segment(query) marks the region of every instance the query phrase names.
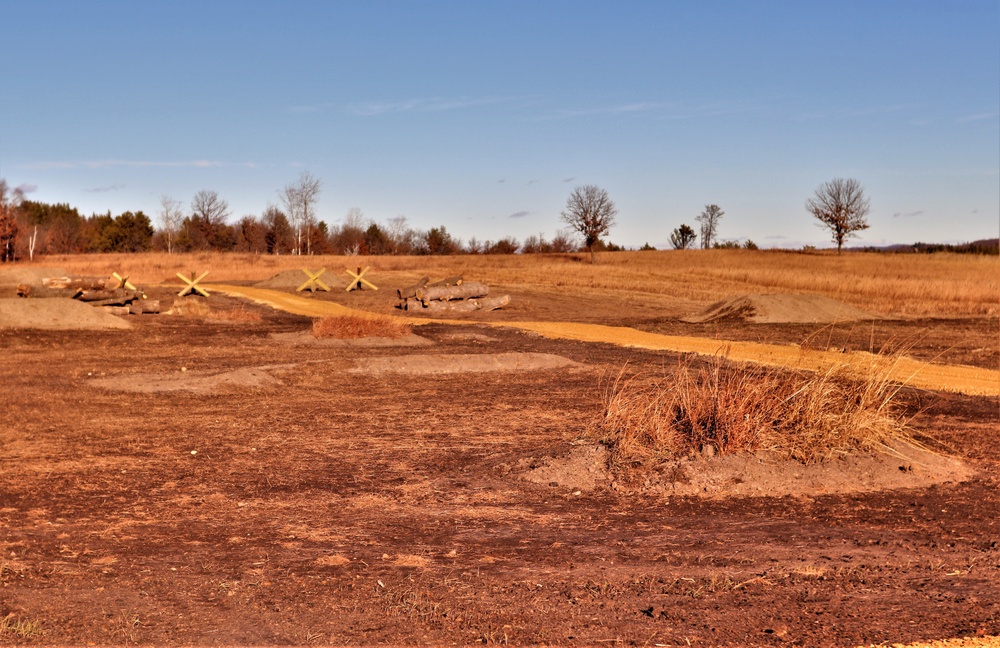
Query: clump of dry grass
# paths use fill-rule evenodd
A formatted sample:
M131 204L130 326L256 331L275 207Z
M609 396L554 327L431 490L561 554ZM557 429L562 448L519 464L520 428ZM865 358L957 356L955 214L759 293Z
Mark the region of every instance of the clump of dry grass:
M850 451L874 451L886 448L892 441L910 438L896 398L901 386L890 381L891 358L878 358L864 378L849 377L834 369L819 373L796 373L776 368L730 363L718 358L697 368L692 361L682 362L671 377L620 376L606 388L603 412L593 433L609 448L614 469L636 468L708 449L721 454L765 450L805 463L819 462Z
M314 320L312 328L312 335L317 338L352 339L370 337L399 338L410 334L412 330L411 325L386 317L368 317L347 315L343 316L322 318Z
M29 639L42 635L43 631L39 623L31 620L16 617L12 612L5 617L0 618L0 637L10 637L22 639Z

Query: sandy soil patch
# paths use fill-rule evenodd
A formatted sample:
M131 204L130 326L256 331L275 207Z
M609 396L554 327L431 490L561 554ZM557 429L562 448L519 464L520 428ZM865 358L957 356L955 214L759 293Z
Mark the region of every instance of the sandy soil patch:
M490 354L458 354L412 355L401 357L387 357L367 358L358 360L351 372L372 374L389 373L397 373L423 375L494 372L519 372L583 367L583 365L564 357L552 354L527 352L511 352Z
M629 494L694 496L711 498L805 496L869 492L905 488L925 488L934 484L965 482L974 476L973 469L960 460L927 451L912 445L900 443L880 454L855 453L829 461L808 465L780 458L766 452L707 457L694 456L664 463L648 473L640 484L625 484L615 480L607 468L607 451L603 446L588 444L575 446L554 456L522 460L515 471L528 481L583 491L605 486L617 491Z
M829 323L879 319L883 317L856 308L824 296L793 294L746 294L735 296L716 302L697 314L682 318L682 322L701 323L734 319L755 323Z
M270 339L283 344L299 347L366 348L409 347L429 346L435 343L431 340L415 334L411 334L397 338L381 337L371 337L346 339L330 338L315 338L309 330L296 332L276 333L270 335Z
M130 329L130 324L125 320L85 303L69 299L0 299L0 329L92 330L113 329Z
M187 391L201 393L212 393L224 387L249 388L259 388L270 387L280 383L272 372L293 367L295 365L271 365L259 367L249 367L223 372L190 371L184 370L168 373L147 373L125 374L95 378L88 382L88 386L114 391L141 393L153 393Z

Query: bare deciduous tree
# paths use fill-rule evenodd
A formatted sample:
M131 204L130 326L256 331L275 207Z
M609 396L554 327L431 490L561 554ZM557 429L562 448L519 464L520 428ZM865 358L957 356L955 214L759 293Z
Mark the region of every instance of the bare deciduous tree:
M182 203L166 195L161 195L160 200L161 210L159 215L163 230L167 243L168 253L172 253L173 242L180 229L184 216Z
M695 218L701 224L701 228L702 249L708 249L712 247L718 234L718 224L725 212L718 206L718 205L710 204L705 206L704 211Z
M307 247L306 254L311 253L311 231L316 222L315 213L315 205L321 189L321 182L307 171L303 171L297 182L287 185L279 196L286 207L291 224L295 232L296 241L295 254L303 254L302 246L304 238Z
M191 205L192 215L203 220L208 224L215 226L224 224L229 215L229 207L228 202L220 198L215 191L203 190L194 195Z
M581 234L584 238L585 246L591 256L591 264L595 261L594 246L602 235L608 234L611 228L615 223L615 218L618 213L616 206L609 197L607 191L594 185L585 185L576 188L572 191L567 201L566 209L561 213L562 221Z
M670 243L674 249L687 249L693 246L697 236L693 228L686 224L682 224L681 226L673 231L670 237Z
M837 178L823 184L816 189L815 196L806 201L806 209L825 227L830 230L834 241L837 245L838 255L841 254L844 239L856 235L856 232L870 228L866 217L870 210L870 203L860 182L855 179Z

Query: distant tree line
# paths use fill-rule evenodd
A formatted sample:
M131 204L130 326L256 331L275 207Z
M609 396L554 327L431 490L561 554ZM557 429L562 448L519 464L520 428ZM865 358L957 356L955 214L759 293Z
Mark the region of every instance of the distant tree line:
M50 204L28 200L20 192L10 191L4 183L0 204L0 248L6 261L44 254L163 251L167 252L230 251L264 254L429 255L470 254L560 253L581 251L581 244L568 232L559 232L550 239L539 233L520 241L512 236L496 240L482 240L474 237L466 241L452 236L443 225L425 230L413 229L401 215L382 224L366 218L359 208L350 209L340 225L331 225L315 219L310 209L297 204L298 215L291 219L287 211L276 205L268 205L260 216L247 215L230 224L229 204L212 191L198 191L187 210L178 201L166 196L162 197L158 230L143 211L84 216L68 204ZM594 245L595 250L617 250L622 248L598 240Z
M960 244L931 244L919 242L909 245L895 245L884 247L869 247L859 248L859 251L887 253L913 253L920 254L949 253L983 255L1000 255L1000 238L978 240Z

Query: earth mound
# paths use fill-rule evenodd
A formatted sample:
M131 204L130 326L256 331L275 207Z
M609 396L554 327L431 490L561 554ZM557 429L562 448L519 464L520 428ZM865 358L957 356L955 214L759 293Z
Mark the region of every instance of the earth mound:
M43 279L51 277L60 277L68 274L66 270L56 267L48 267L32 266L15 265L7 267L0 268L0 286L14 286L20 284L26 284L34 286L41 286Z
M309 277L301 270L293 270L295 269L281 272L268 279L259 282L254 285L254 287L285 291L289 290L294 291L308 281ZM328 272L322 274L319 278L320 281L329 286L331 281L335 278Z
M0 329L90 330L123 329L130 328L130 324L124 320L101 309L79 301L68 299L28 299L15 298L11 299L0 299Z
M668 462L627 483L617 479L607 466L608 454L604 447L590 444L576 445L547 456L523 460L513 469L521 478L531 482L584 491L604 486L623 493L664 496L669 495L706 497L714 499L728 497L752 497L813 496L868 492L904 488L925 488L934 484L969 481L974 475L973 469L958 459L934 453L913 445L901 442L881 453L864 453L848 454L828 461L807 465L796 461L779 458L767 452L737 454L722 456L691 456Z
M472 354L436 354L432 355L418 354L396 357L372 357L359 360L350 372L368 374L396 373L416 375L427 375L516 371L539 371L544 370L582 367L581 364L564 357L552 354L528 352L508 352L504 353Z
M280 343L291 346L353 348L411 347L433 345L434 341L412 333L399 338L377 337L348 338L344 339L332 338L315 338L309 330L304 331L279 333L271 333L270 338Z
M701 312L684 318L680 320L689 323L705 323L726 320L740 320L755 323L830 323L877 319L882 317L823 296L815 295L785 294L746 294L735 296L716 302Z

